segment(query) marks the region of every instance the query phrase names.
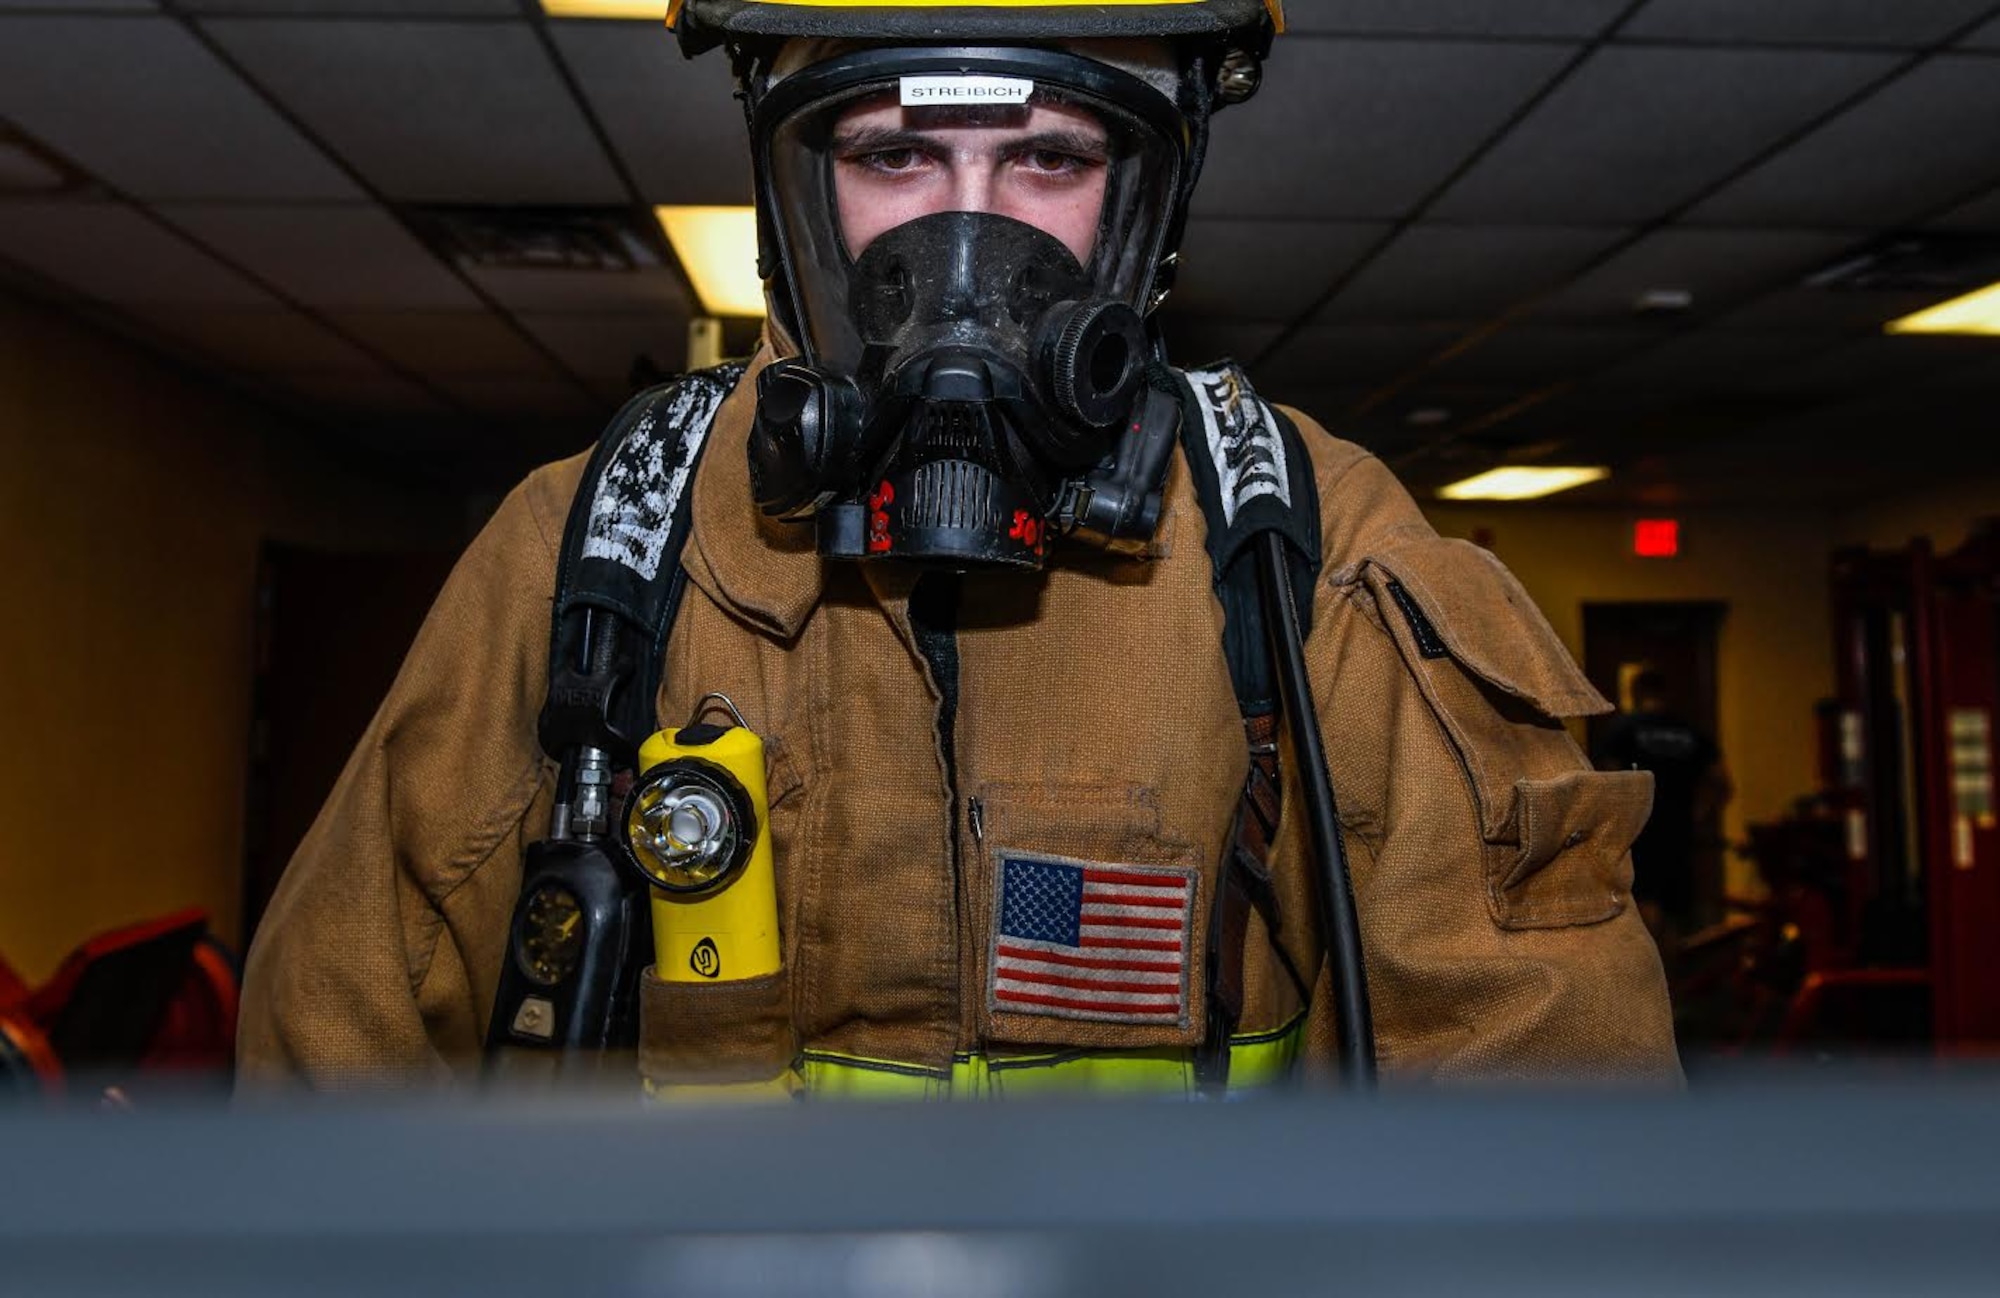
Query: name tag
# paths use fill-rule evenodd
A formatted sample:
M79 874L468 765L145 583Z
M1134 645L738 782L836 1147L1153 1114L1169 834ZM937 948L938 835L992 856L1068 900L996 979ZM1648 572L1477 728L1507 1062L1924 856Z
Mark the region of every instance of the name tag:
M901 78L901 104L906 107L952 104L985 104L1026 105L1033 93L1035 82L1027 79L987 76L947 76L908 76Z

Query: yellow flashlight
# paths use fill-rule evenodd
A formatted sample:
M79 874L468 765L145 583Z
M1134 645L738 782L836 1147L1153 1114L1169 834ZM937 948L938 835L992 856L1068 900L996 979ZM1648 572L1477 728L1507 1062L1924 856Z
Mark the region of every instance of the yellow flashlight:
M725 697L711 694L697 704L695 720L681 729L656 733L639 749L639 776L627 801L620 834L628 857L651 884L656 976L665 981L706 982L745 980L775 973L781 964L774 865L768 822L764 744ZM698 723L711 700L726 706L736 724L725 726Z

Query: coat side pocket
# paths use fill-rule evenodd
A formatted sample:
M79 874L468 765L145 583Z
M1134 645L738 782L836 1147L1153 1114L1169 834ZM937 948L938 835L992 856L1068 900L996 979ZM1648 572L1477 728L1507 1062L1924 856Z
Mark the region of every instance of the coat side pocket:
M1515 819L1519 845L1498 844L1489 849L1489 902L1495 922L1508 929L1546 929L1599 923L1619 915L1627 905L1633 878L1629 848L1649 816L1652 800L1652 775L1640 771L1602 772L1584 770L1547 780L1520 780L1515 787Z
M785 968L764 977L727 982L701 983L660 980L649 966L642 980L639 1062L642 1075L657 1086L765 1081L777 1077L792 1067L799 1053L792 1024L788 972Z

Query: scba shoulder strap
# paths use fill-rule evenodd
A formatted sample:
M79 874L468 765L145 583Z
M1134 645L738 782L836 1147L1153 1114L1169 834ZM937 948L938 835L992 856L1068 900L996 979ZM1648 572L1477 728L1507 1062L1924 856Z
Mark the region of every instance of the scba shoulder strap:
M1230 1037L1240 1023L1245 997L1244 957L1250 913L1258 910L1275 940L1280 924L1268 861L1282 810L1282 773L1278 764L1279 691L1273 669L1267 613L1252 552L1257 537L1271 533L1283 539L1293 590L1301 593L1301 620L1310 620L1310 598L1321 564L1318 492L1308 452L1294 423L1257 397L1241 367L1226 362L1185 374L1183 445L1205 520L1216 595L1224 610L1224 651L1244 723L1251 763L1218 876L1210 922L1207 1030L1196 1060L1198 1077L1213 1094L1227 1089ZM1291 968L1302 1002L1310 999L1310 981Z
M633 397L611 421L587 467L566 524L553 600L549 691L538 729L544 750L559 763L578 745L603 749L629 767L639 744L655 729L653 711L663 652L686 582L679 560L690 528L693 479L718 411L747 368L734 363L685 375Z
M550 1058L561 1071L583 1070L636 1045L639 974L651 957L650 918L644 886L619 865L609 844L616 778L636 765L638 745L652 733L664 643L685 585L678 560L689 530L692 481L717 411L744 371L740 365L695 373L639 394L614 417L591 457L565 527L553 604L549 688L538 723L538 742L561 769L547 835L529 845L487 1036L488 1068L495 1076L542 1076Z

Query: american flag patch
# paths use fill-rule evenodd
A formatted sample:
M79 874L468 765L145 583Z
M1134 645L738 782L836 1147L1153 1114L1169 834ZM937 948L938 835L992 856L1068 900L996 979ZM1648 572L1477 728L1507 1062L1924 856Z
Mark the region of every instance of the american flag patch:
M1185 1026L1188 1020L1188 972L1197 877L1192 867L1149 867L1088 863L1057 858L1000 854L988 1011L1126 1023Z

